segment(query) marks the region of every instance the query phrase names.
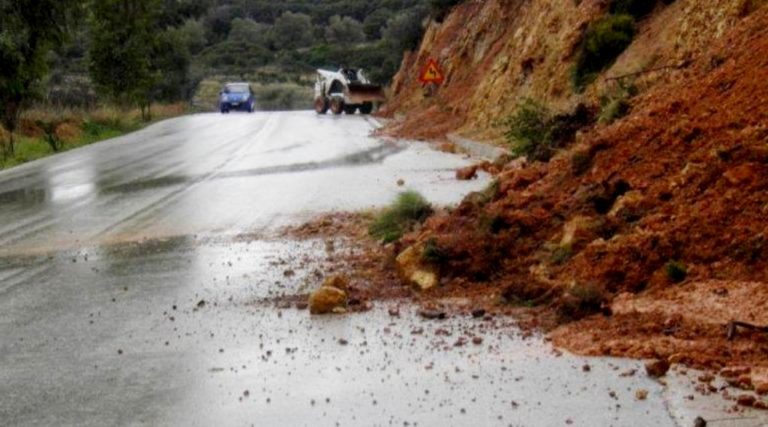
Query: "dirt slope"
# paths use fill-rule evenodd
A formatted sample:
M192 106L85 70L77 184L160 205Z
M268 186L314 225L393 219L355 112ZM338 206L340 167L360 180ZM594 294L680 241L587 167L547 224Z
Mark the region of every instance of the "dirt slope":
M498 184L484 194L472 194L454 211L431 218L421 231L405 238L404 245L430 246L432 266L440 271L443 286L429 293L437 297L480 294L495 295L501 300L550 307L564 324L551 334L556 343L579 353L664 358L696 366L715 368L737 364L768 367L768 334L740 330L732 341L726 340L725 324L732 320L768 325L768 101L768 9L764 8L742 18L733 18L724 2L700 2L722 5L704 12L703 6L681 0L652 16L646 28L685 16L714 16L711 28L686 39L688 48L668 45L647 35L644 46L657 46L662 57L689 56L685 68L653 81L633 103L633 113L611 126L587 129L572 147L559 153L550 163L531 163L522 167L509 165L498 175ZM483 89L488 84L450 66L451 83L445 88L446 109L455 108L456 97L447 96L464 88L468 103L449 114L432 99L423 103L407 86L408 62L395 91L420 119L437 117L441 124L429 129L417 129L410 118L395 131L418 136L431 136L463 126L484 126L506 107L482 117L479 99L492 96ZM543 7L544 2L489 2L465 4L440 28L431 27L426 45L441 46L439 32L456 22L456 15L512 18L517 7ZM576 21L598 9L595 2L584 1L577 10L567 1L552 14ZM484 61L495 62L515 25L499 26ZM563 77L555 72L546 92L554 99L569 103L573 95L553 90ZM461 38L469 43L484 24L461 26ZM614 67L619 67L647 51L635 45ZM681 27L667 33L684 35L694 30L680 23ZM512 73L495 73L486 80L511 78ZM531 79L530 86L543 85L544 77Z
M468 0L455 8L441 24L432 22L418 51L406 56L392 86L392 99L385 114L392 116L407 112L407 118L391 131L397 135L421 138L441 138L445 133L457 131L472 137L500 141L497 123L512 111L522 97L532 97L559 109L567 110L580 102L594 102L608 83L600 79L583 94L575 94L571 88L570 72L583 33L590 22L606 13L609 3L604 0L561 1L543 0ZM639 23L639 32L634 42L602 77L614 76L666 66L678 66L698 57L715 41L740 22L761 0L677 0L668 5L661 1L654 12ZM429 58L438 59L448 77L446 83L433 97L427 97L416 77ZM678 77L674 71L666 70L645 74L638 84L647 87Z

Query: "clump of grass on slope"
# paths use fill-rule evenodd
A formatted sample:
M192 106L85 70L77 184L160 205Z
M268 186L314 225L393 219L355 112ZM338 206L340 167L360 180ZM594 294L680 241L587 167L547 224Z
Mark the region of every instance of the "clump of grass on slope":
M399 239L416 225L422 223L433 211L431 205L418 193L413 191L409 191L400 194L393 203L376 217L369 230L371 236L386 243L392 242Z

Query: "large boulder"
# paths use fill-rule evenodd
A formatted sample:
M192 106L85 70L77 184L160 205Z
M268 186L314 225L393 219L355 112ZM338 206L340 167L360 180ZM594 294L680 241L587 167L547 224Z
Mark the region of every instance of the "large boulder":
M427 290L437 286L439 283L439 276L436 269L424 261L424 246L421 244L416 244L408 248L398 255L396 262L398 273L403 282L420 290Z
M309 300L309 308L311 314L318 314L341 313L345 312L348 304L348 297L347 293L348 285L348 280L341 276L333 276L326 279L322 286L310 295Z

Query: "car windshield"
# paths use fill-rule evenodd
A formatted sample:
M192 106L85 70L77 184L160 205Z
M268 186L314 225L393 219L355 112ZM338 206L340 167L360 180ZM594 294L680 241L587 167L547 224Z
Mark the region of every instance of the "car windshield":
M249 88L247 84L230 84L225 87L225 92L228 93L234 93L238 94L247 93L249 92Z

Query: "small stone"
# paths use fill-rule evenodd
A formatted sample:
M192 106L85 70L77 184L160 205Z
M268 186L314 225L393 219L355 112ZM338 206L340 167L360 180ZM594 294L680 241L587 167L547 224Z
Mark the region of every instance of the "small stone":
M400 312L398 308L392 307L394 308L389 308L388 313L390 316L394 317L398 317L400 316Z
M737 403L742 406L749 407L753 407L755 404L756 400L755 396L747 394L742 394L737 397Z
M476 336L472 338L472 343L476 345L481 345L483 342L483 338L478 336Z
M348 345L348 340L342 338L338 340L338 343L341 345Z
M432 320L439 319L441 320L446 318L446 313L443 311L428 309L423 309L419 311L419 315L424 318Z
M301 301L296 303L296 309L300 310L304 310L308 308L308 302L304 301Z
M456 170L456 180L471 180L477 177L478 166L471 166L463 168Z
M591 366L588 364L586 364L582 366L582 371L585 372L590 372L591 370Z
M201 300L197 303L196 307L199 309L203 308L204 307L206 303L205 300Z
M346 292L335 287L323 286L312 294L309 299L308 304L311 314L319 314L338 313L343 310L346 311L347 301L347 296Z
M647 363L645 366L648 376L655 378L660 378L666 375L670 368L669 363L665 360L658 359Z
M472 311L472 317L475 318L481 318L485 316L487 310L480 308Z
M402 179L398 179L397 181L397 185L401 187L405 185L405 181Z
M648 393L648 391L644 389L640 389L636 391L635 396L636 400L642 401L647 399Z

